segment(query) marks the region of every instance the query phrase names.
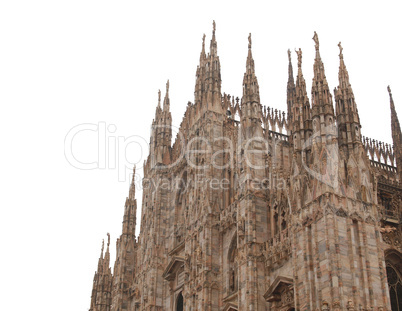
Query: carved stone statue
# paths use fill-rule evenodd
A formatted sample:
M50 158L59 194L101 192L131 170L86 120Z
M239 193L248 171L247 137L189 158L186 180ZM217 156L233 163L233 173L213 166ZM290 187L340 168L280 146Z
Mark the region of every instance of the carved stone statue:
M249 45L248 43L249 50L251 48L252 44L251 33L249 33L248 39Z
M295 49L296 54L297 52L298 62L298 67L301 67L302 59L302 51L300 47L299 50L297 50Z
M313 41L314 39L316 51L317 50L319 49L319 41L318 36L316 32L314 32Z
M342 59L343 57L343 47L341 46L341 42L338 43L339 50L340 48L340 53L339 55Z

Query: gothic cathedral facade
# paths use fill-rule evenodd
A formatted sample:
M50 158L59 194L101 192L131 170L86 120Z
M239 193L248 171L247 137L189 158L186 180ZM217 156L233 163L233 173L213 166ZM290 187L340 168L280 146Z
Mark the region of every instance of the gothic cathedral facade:
M252 52L252 44L250 35L241 99L222 93L220 67L214 24L209 53L205 52L205 34L196 75L194 103L189 102L175 140L172 145L172 119L170 111L169 83L162 104L160 91L150 141L150 152L144 166L142 207L139 237L135 235L137 206L133 179L125 205L121 237L116 241L116 259L112 273L110 266L109 235L105 254L103 246L93 284L90 311L118 311L207 310L214 311L247 310L253 311L272 310L282 311L297 310L402 310L402 133L389 87L393 146L362 136L359 115L340 44L339 84L331 94L320 53L318 35L314 33L315 51L314 74L310 99L302 71L302 50L297 51L297 75L294 79L290 50L287 90L287 114L261 105Z

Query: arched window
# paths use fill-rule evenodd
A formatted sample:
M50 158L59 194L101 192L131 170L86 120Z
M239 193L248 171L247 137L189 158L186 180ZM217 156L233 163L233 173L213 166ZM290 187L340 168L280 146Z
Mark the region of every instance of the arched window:
M180 292L178 296L177 295L176 305L176 309L174 310L179 311L183 311L183 296L181 292Z
M387 278L389 287L391 306L392 311L402 311L402 282L401 277L396 270L391 264L387 264L386 270L387 272Z
M389 288L391 307L391 311L402 311L402 254L395 249L392 249L385 251L386 266L387 278Z

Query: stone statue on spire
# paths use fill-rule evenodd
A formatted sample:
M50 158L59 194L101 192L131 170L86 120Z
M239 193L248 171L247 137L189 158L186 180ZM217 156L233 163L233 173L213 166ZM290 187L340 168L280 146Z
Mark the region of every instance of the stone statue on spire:
M167 80L166 87L166 94L168 94L169 90L169 80Z
M158 93L158 105L160 108L161 98L161 92L159 88Z
M288 59L290 63L291 61L291 52L289 48L287 52L288 52Z
M248 39L249 45L248 43L248 48L251 49L252 44L251 33L249 33Z
M317 51L319 48L319 41L317 33L314 31L314 35L312 39L313 39L315 43L315 47Z
M340 58L343 58L343 48L341 44L341 41L340 43L339 41L338 46L340 50L340 55L339 53Z
M216 29L216 24L214 19L213 21L213 33L215 33Z
M299 50L296 50L295 48L296 55L297 53L298 61L298 67L301 67L302 61L302 51L300 47Z
M107 233L108 239L107 246L111 245L110 244L110 235L111 234Z
M202 43L203 49L205 46L205 40L206 36L207 35L203 34Z

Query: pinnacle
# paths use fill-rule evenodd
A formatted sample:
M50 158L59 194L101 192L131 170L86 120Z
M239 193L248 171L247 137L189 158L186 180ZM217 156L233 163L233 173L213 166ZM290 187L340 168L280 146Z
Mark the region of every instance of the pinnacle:
M339 42L338 46L340 50L340 54L339 55L340 59L339 74L338 73L339 81L339 88L349 88L350 86L348 71L347 72L346 66L344 62L343 53L343 47L341 46L341 42Z
M387 87L390 98L391 119L393 129L395 126L395 130L398 132L401 132L399 120L397 115L394 103L390 86ZM401 138L402 140L402 137Z
M402 134L400 125L398 117L396 111L394 103L390 86L387 87L390 98L391 119L391 126L392 136L394 147L399 153L401 149L400 149L402 145Z
M133 171L132 180L130 185L129 192L129 198L131 199L135 199L135 177L136 167L134 164Z
M252 46L251 33L250 33L248 37L248 53L247 60L246 64L247 74L255 74L254 59L253 61L251 46Z
M248 37L248 54L246 64L246 71L244 75L243 82L243 103L250 101L255 101L259 102L259 90L257 78L255 72L254 60L253 60L251 47L252 45L251 32Z
M217 45L215 33L216 31L216 24L214 20L213 23L213 30L212 37L210 45L210 54L212 57L216 57L217 55Z
M300 47L299 50L295 50L296 54L297 52L298 62L298 73L296 81L296 85L297 89L296 94L298 94L299 97L301 92L304 96L308 97L307 96L306 86L302 71L302 51Z
M392 95L391 89L389 85L388 84L387 89L390 97L390 101L391 109L393 109L395 112L395 108Z
M295 102L295 98L296 92L293 74L293 68L291 58L291 52L289 48L288 50L288 61L289 59L288 74L287 93L288 114L288 118L292 118L293 113L292 108Z
M314 66L314 73L312 89L312 106L330 105L331 114L333 114L332 97L330 94L329 87L326 79L324 65L321 59L319 51L319 41L318 36L315 31L313 39L315 43L316 55Z
M170 104L169 95L169 80L167 80L166 87L166 92L163 105L163 111L169 111Z
M326 82L324 67L324 66L321 59L319 51L319 41L318 36L316 32L314 32L314 36L313 39L315 43L316 55L315 61L314 64L314 76L313 83L314 81L319 82Z
M205 53L205 40L206 36L207 35L203 34L202 43L202 50L200 54L200 64L202 60L205 59L206 54Z
M288 71L288 88L289 86L289 85L293 85L294 87L294 85L293 68L291 58L291 52L289 48L288 51L288 58L289 62Z

